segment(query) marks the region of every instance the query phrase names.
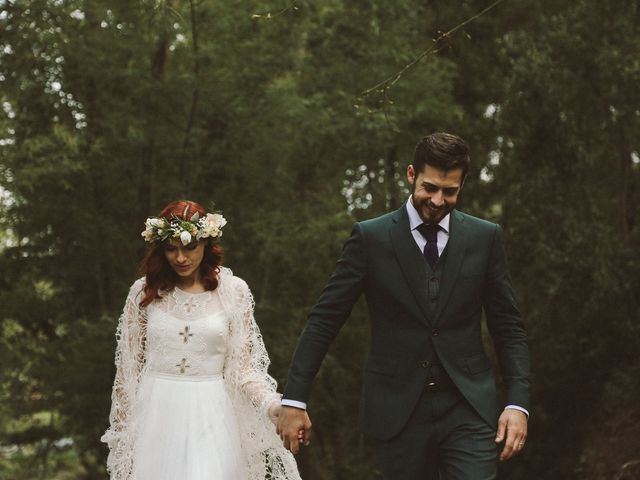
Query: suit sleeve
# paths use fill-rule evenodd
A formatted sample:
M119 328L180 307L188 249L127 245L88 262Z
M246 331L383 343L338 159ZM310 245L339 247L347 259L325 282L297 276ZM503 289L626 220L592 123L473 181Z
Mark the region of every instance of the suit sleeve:
M526 333L521 315L517 307L510 276L505 252L502 241L502 229L496 225L488 270L488 280L484 295L484 305L489 331L493 340L507 394L506 404L518 406L530 410L529 386L529 354Z
M299 339L290 365L287 383L284 392L285 399L307 403L310 395L311 386L330 345L349 316L354 305L363 291L366 274L366 257L364 236L360 224L355 224L350 237L345 244L340 258L333 273L308 317L306 325Z

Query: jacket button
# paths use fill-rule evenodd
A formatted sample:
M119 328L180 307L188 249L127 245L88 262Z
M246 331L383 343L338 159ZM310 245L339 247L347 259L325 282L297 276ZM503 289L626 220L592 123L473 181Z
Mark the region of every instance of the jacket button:
M435 337L439 335L439 333L438 329L433 329L432 332L432 336Z
M425 367L425 369L430 367L431 366L431 362L430 362L426 360L421 363L421 365L424 369Z

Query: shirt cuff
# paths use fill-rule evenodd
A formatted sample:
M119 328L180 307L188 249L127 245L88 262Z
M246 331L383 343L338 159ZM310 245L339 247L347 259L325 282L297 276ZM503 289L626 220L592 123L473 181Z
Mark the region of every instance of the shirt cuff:
M294 407L299 409L306 410L307 406L308 405L304 402L286 399L282 399L281 401L281 405L286 406Z
M508 405L505 407L505 411L507 409L514 409L520 411L524 413L529 417L529 413L527 410L522 407L521 407L514 405Z

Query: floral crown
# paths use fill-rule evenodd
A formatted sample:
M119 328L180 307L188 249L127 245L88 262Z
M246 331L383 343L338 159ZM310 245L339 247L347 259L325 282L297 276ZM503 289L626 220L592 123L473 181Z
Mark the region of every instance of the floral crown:
M222 228L226 225L227 221L222 215L217 213L213 214L209 213L202 217L196 212L188 221L174 216L169 219L162 217L149 217L145 222L145 229L141 234L146 242L153 242L164 241L174 238L179 238L183 245L187 245L193 241L208 238L216 239L222 236Z

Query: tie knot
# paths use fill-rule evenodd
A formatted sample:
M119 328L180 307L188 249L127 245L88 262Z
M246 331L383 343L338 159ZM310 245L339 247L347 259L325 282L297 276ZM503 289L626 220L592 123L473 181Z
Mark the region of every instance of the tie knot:
M441 229L440 225L434 224L426 224L424 223L417 227L417 229L426 239L431 241L435 239L439 230Z

